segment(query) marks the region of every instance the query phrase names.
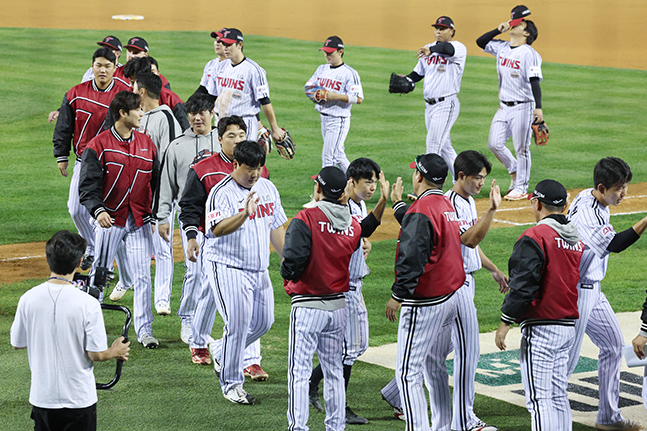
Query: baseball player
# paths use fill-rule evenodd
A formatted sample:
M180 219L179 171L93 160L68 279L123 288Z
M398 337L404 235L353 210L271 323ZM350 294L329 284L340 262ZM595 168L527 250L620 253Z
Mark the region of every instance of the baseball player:
M335 166L346 172L350 162L346 156L344 143L350 128L351 107L355 104L360 104L365 100L359 75L353 68L344 63L343 59L344 51L343 41L337 36L330 36L319 50L324 52L326 64L320 65L305 85L306 91L310 86L323 87L325 96L320 102L316 102L315 108L321 115L321 129L323 138L322 161L322 167Z
M308 430L308 379L311 373L313 352L317 352L324 376L324 396L326 408L325 430L336 431L346 429L345 410L344 370L340 360L347 321L345 294L349 289L349 265L355 252L361 252L361 226L343 203L342 197L349 181L341 170L336 167L324 167L316 177L314 191L315 207L301 210L293 219L287 229L281 271L286 292L291 296L292 309L290 315L288 370L288 430Z
M128 89L126 85L113 79L116 61L115 56L111 49L104 47L95 51L92 58L92 67L96 77L92 80L72 87L65 95L61 106L59 110L60 114L54 130L53 141L54 155L57 161L59 171L64 177L68 176L67 169L71 142L76 159L70 185L69 197L67 205L75 225L81 235L88 243L82 269L86 270L90 268L94 259L94 243L95 233L90 221L90 214L80 203L78 189L82 155L88 142L102 131L110 103L115 95L120 91Z
M461 81L465 66L467 52L464 44L453 40L455 33L455 26L453 20L447 16L440 16L433 25L435 41L420 48L417 53L419 60L413 71L407 76L415 83L425 78L423 94L426 105L425 110L425 122L427 130L426 143L427 153L434 153L443 157L449 168L450 174L454 177L453 165L456 153L451 144L450 131L459 115L460 103L457 96L460 90Z
M390 186L378 164L367 158L359 158L350 163L346 174L351 183L350 198L348 202L351 214L361 225L363 238L370 236L375 229L380 224L388 198ZM347 325L344 337L342 355L345 389L347 390L354 362L368 349L368 335L369 331L367 312L362 293L363 280L370 272L365 260L364 250L357 249L353 254L349 266L349 291L345 293L347 317ZM320 363L313 371L310 378L309 401L317 410L324 411L318 398L318 386L323 377L323 371ZM365 424L369 420L354 413L350 407L346 406L346 424ZM371 213L367 212L365 201L372 197L378 185L379 177L380 199Z
M98 268L107 268L113 260L122 241L126 242L127 260L133 273L134 293L134 325L139 342L146 348L157 348L160 342L152 336L151 289L150 269L152 246L152 232L150 227L153 196L156 192L159 176L159 166L156 146L148 136L134 130L140 127L143 114L140 95L127 91L117 93L110 106L116 124L91 141L84 152L79 184L79 191L81 202L97 221L96 240L98 253L90 274L90 284L96 287L102 287L95 277Z
M236 145L234 152L233 171L210 191L205 209L205 228L206 236L215 240L205 244L203 257L207 281L212 289L224 324L222 338L213 342L209 346L216 373L219 377L224 397L231 402L242 404L255 404L257 400L243 389L244 375L242 366L244 349L268 331L274 320L273 290L267 269L269 265L270 242L281 257L285 232L282 225L287 221L277 188L268 180L260 176L265 162L265 152L256 142L245 141Z
M207 62L203 70L203 74L199 85L194 94L200 93L209 95L215 91L214 86L216 82L214 78L216 77L219 69L226 65L227 56L226 57L221 39L226 28L223 28L218 31L214 31L210 33L211 36L214 40L214 51L217 57Z
M239 115L246 121L248 140L256 140L258 135L259 113L261 109L270 124L272 138L276 141L282 141L286 133L278 125L270 99L269 87L266 78L266 71L255 62L244 55L243 50L244 37L241 31L235 28L222 29L222 37L218 40L223 46L223 50L229 61L212 76L213 83L206 86L209 93L216 98L216 111L219 116Z
M128 43L124 46L127 50L127 63L134 58L142 58L149 57L149 47L147 42L143 38L139 37L133 37L128 40ZM119 68L116 72L116 77L122 78L128 82L129 75L125 74L125 70L123 68ZM169 82L163 75L157 73L162 80L163 87L171 91L171 86Z
M183 286L183 292L180 310L186 310L183 315L192 316L185 341L190 345L193 361L200 364L211 364L207 347L213 327L217 308L212 289L204 281L207 277L202 275L203 261L199 250L204 249L205 239L203 235L204 217L204 210L208 195L212 188L233 171L233 158L235 145L246 140L246 124L240 116L223 117L218 123L218 141L221 148L221 152L211 155L207 149L203 158L199 153L189 167L184 190L177 195L181 197L178 205L181 209L179 216L183 238L186 243L185 249L186 263L188 270ZM261 367L260 341L257 340L245 349L243 364L245 376L257 380L265 380L269 377ZM213 104L207 94L193 95L194 100L191 104L191 109L204 109L193 114L195 134L209 130L213 111L207 117L206 112ZM185 134L185 148L194 145L192 134ZM260 176L268 180L269 174L264 165Z
M624 338L614 312L605 295L601 290L601 282L605 277L608 264L609 254L621 252L638 240L647 226L647 217L641 220L627 230L617 233L611 224L609 206L618 206L626 196L632 176L630 168L623 160L613 157L608 157L599 161L594 168L594 187L581 191L570 205L567 217L577 228L585 248L580 267L580 279L577 287L579 318L575 323L575 340L570 351L568 362L568 377L574 372L578 361L583 338L585 332L600 351L598 360L599 404L596 428L603 430L635 430L642 429L641 425L623 418L619 406L620 371Z
M447 165L441 156L432 153L418 156L410 166L415 169L412 179L414 193L419 197L406 212L402 219L395 265L396 278L392 288L393 293L386 306L385 314L389 320L396 321L398 309L402 308L398 330L396 369L397 386L401 393L403 408L408 430L430 430L428 412L422 380L423 374L429 381L433 358L430 353L436 349L456 317L461 296L456 294L466 280L460 246L461 242L458 217L450 202L441 192L448 170ZM430 395L430 402L435 402Z
M511 325L516 322L520 324L522 333L520 359L522 382L526 397L526 405L531 417L531 429L535 431L544 430L567 431L572 430L572 416L567 395L568 377L567 366L569 350L574 343L575 331L575 320L579 317L577 308L579 268L584 246L579 239L577 228L563 215L567 201L567 192L563 185L553 180L544 180L538 183L531 196L532 209L537 225L526 230L517 241L509 260L510 290L503 303L501 321L495 336L496 346L502 350L506 349L505 339Z
M519 200L526 199L530 175L531 161L530 147L532 122L543 122L540 81L542 80L541 57L530 45L536 40L538 33L534 22L523 18L531 14L527 7L520 5L512 10L510 21L501 23L497 28L477 38L477 45L486 52L496 57L500 104L491 124L488 141L488 147L507 169L511 179L511 184L504 200ZM510 30L510 42L493 38L498 35ZM512 136L516 158L506 146L506 141Z

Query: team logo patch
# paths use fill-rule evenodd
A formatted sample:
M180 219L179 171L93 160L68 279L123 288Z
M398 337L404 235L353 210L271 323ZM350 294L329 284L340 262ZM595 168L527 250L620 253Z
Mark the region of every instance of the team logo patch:
M446 67L443 65L439 65L441 66L438 66L436 70L437 70L438 73L445 73L446 71Z
M240 98L242 97L242 93L238 91L234 91L236 92L233 92L232 97L236 98Z
M512 71L510 74L511 77L514 78L519 78L520 76L518 72L516 71Z

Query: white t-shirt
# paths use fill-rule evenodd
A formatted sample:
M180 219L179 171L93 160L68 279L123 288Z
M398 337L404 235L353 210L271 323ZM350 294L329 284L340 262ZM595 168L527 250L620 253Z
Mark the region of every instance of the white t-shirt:
M89 407L97 402L97 398L93 368L94 363L86 352L101 352L107 350L107 339L102 312L98 301L93 297L71 285L63 285L46 282L29 290L20 298L11 330L11 343L14 347L27 349L31 373L31 385L29 401L33 406L50 409L69 408L79 409Z

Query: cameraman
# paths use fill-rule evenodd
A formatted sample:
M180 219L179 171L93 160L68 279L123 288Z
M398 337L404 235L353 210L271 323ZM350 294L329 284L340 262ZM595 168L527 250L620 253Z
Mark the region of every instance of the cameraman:
M73 282L74 273L79 270L87 242L80 235L66 231L59 231L46 243L46 257L52 274L46 282L29 290L20 298L11 331L11 344L16 349L27 348L32 378L29 402L33 405L31 417L35 423L34 430L96 430L96 410L97 396L93 371L94 361L105 361L113 358L127 360L130 342L124 343L123 337L117 338L109 349L100 304L95 298L78 289Z

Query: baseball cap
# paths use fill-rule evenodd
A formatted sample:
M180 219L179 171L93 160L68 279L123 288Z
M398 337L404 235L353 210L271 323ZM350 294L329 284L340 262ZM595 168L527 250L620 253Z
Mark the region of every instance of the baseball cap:
M107 36L101 41L97 42L98 45L107 47L114 50L122 51L122 45L120 41L117 37L113 36Z
M221 41L226 44L230 45L239 42L243 42L243 35L241 31L235 28L225 28L221 30L222 32Z
M138 37L133 37L128 40L128 44L124 47L135 49L135 50L149 52L149 48L147 43L144 38Z
M555 180L547 179L539 182L536 186L533 192L529 194L528 199L537 199L542 202L551 205L559 207L566 205L567 196L567 192L564 186Z
M512 9L511 14L511 19L509 23L512 28L520 24L523 19L531 14L529 8L523 5L517 5Z
M221 38L223 36L223 32L228 29L225 28L223 28L217 31L212 31L211 33L211 37L215 39L217 38Z
M432 182L439 185L444 184L448 171L448 167L443 158L438 155L433 153L423 154L416 157L414 161L410 165L410 167L419 171L423 177Z
M446 16L442 16L438 18L434 24L432 24L432 27L447 27L453 29L455 28L453 20L450 17Z
M327 38L322 48L318 49L321 51L323 50L327 53L331 53L344 48L343 41L337 36L332 36L328 38Z
M338 198L342 195L347 184L347 180L346 176L342 170L333 166L323 167L318 174L311 177L313 179L319 184L326 195L334 198Z

